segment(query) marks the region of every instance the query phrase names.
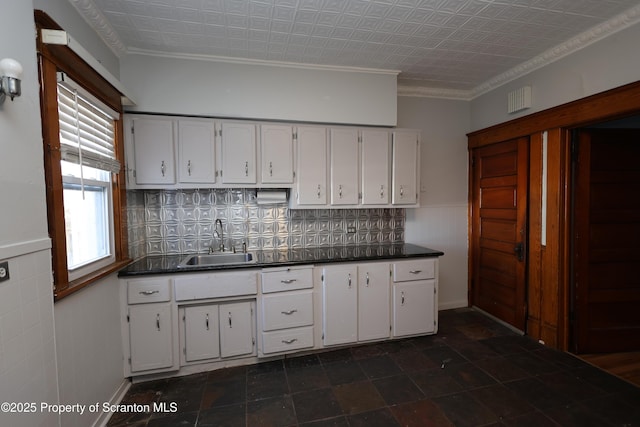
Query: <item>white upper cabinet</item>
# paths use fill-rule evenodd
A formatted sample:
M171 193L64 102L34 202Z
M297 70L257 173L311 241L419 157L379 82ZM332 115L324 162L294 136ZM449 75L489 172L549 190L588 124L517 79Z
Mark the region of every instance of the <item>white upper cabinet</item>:
M215 183L216 179L215 146L215 122L212 120L178 120L178 165L179 181L187 183Z
M174 184L176 180L174 154L174 120L162 117L136 117L131 122L131 136L133 141L135 162L134 175L136 184Z
M385 205L389 204L390 198L390 161L391 157L390 144L390 136L389 132L385 130L368 129L361 131L361 136L362 142L361 146L362 190L362 198L361 203L364 205Z
M359 163L358 130L354 128L332 128L330 138L330 165L331 187L331 205L356 205L359 201Z
M419 165L420 157L419 135L417 131L407 130L398 130L393 132L392 174L392 205L414 205L418 203Z
M261 182L265 184L292 184L294 176L293 169L293 131L292 126L263 124L261 127Z
M310 205L314 206L327 204L327 132L325 127L297 127L297 181L296 200L298 205Z
M222 184L257 184L256 161L256 124L244 123L223 122L221 126L222 163L221 176Z

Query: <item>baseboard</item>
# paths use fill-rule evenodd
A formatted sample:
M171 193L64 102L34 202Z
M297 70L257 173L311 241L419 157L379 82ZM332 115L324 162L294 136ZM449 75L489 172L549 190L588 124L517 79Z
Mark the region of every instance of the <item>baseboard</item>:
M451 301L445 302L444 303L440 302L438 304L438 309L439 311L443 310L447 310L451 309L468 307L468 302L465 298L464 300Z
M109 400L109 403L113 405L120 403L124 397L131 386L131 382L125 378L121 384ZM98 417L94 423L93 422L93 427L105 427L113 414L112 412L106 413L101 411Z

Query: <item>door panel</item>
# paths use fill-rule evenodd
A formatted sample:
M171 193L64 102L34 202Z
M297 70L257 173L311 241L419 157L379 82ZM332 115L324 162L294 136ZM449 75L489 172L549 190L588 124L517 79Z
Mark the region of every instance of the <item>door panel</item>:
M472 304L521 330L525 329L526 309L526 290L525 282L526 264L524 260L527 242L526 222L527 218L528 166L528 138L522 138L479 148L473 150L472 193L472 272L471 295Z
M580 131L577 142L578 152L575 172L573 254L574 265L573 282L575 318L574 333L574 345L577 352L584 353L631 351L640 349L640 282L638 275L638 266L640 262L640 178L640 130L593 129Z

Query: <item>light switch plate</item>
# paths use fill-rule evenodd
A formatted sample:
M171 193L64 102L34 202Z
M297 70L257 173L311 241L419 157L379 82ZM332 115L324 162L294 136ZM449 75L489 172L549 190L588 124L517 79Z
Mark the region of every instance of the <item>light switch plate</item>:
M3 261L5 262L0 262L0 282L2 282L10 279L9 273L8 262L9 261Z

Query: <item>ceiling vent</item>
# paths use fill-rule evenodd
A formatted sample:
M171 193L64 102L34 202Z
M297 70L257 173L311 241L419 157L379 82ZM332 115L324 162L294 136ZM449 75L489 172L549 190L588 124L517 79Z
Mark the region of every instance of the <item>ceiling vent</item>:
M531 86L525 86L518 89L508 93L508 112L509 114L517 112L531 107Z

